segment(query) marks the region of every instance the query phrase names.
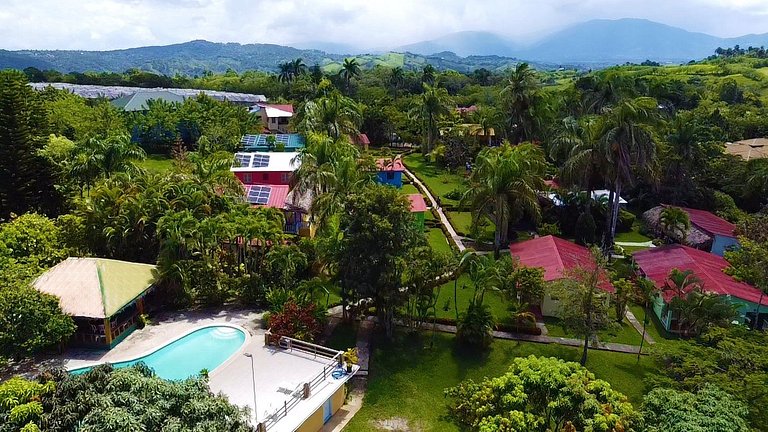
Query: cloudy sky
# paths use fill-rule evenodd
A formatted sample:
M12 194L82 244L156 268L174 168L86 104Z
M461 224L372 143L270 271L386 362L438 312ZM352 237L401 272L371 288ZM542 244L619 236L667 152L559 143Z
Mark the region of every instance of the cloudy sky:
M221 42L296 44L309 41L345 43L362 48L389 48L464 30L485 30L520 39L536 37L571 24L596 18L644 18L687 29L725 37L768 32L768 0L114 0L0 0L0 49L112 49L175 43L198 39Z

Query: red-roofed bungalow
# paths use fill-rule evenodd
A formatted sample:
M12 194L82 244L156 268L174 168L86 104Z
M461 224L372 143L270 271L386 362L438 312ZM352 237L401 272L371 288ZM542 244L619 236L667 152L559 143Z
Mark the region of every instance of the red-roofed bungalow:
M353 144L360 146L362 148L367 150L370 144L370 140L367 134L362 133L357 135L353 138Z
M423 230L425 226L425 214L427 210L427 206L425 200L421 194L409 194L407 196L410 202L411 206L411 211L414 215L416 220L417 227Z
M518 243L514 243L509 246L512 257L518 259L521 265L528 267L538 267L544 269L544 281L551 282L567 277L567 272L581 267L588 269L594 266L595 262L590 250L585 247L557 237L549 235ZM559 301L551 297L549 293L545 293L541 306L542 316L558 316ZM612 294L615 290L605 274L599 287L604 291Z
M376 162L378 174L377 179L379 183L391 185L401 189L402 185L402 173L404 170L404 166L400 158L396 158L394 159L378 159Z
M691 270L701 282L704 290L723 296L732 304L737 305L741 321L752 322L758 309L758 302L762 305L757 326L762 327L768 325L768 296L763 297L760 290L746 283L738 281L723 272L730 265L723 257L683 245L674 244L637 252L633 256L640 270L641 275L653 281L659 291L664 287L670 273L674 268L682 271ZM653 306L655 312L661 322L668 331L674 331L677 318L668 310L668 305L674 294L668 291L657 296Z

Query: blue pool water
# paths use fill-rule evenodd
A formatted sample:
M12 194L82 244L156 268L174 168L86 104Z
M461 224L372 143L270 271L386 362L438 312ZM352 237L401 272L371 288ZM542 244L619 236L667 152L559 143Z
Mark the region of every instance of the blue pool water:
M199 329L143 357L123 362L113 363L116 368L126 367L142 362L154 370L159 377L171 380L181 380L197 374L204 369L211 371L223 363L239 349L245 341L246 336L243 331L234 327L224 326L212 326ZM93 367L86 367L69 371L77 375L89 371Z

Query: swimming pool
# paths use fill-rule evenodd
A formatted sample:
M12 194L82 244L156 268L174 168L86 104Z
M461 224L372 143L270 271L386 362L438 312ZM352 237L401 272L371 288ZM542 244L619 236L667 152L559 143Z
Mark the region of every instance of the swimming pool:
M244 331L236 327L221 325L215 325L198 329L144 356L130 360L112 363L114 367L118 368L132 366L141 361L152 368L159 377L170 380L180 380L199 374L201 370L206 369L210 372L223 363L241 348L245 341L246 335ZM70 373L77 374L85 373L94 367L90 366L71 370Z

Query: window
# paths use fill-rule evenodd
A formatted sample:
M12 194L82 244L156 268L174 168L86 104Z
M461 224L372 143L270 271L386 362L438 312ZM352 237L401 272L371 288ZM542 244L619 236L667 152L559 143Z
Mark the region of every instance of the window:
M390 171L388 172L387 173L387 180L394 180L395 176L395 173L391 171Z
M251 184L252 182L252 174L250 173L244 173L243 176L243 183L246 184Z
M287 183L289 182L291 177L291 173L289 172L284 172L282 173L281 174L281 182L283 183Z
M267 179L268 181L269 175L269 174L265 172L265 173L262 174L262 179L266 181Z

